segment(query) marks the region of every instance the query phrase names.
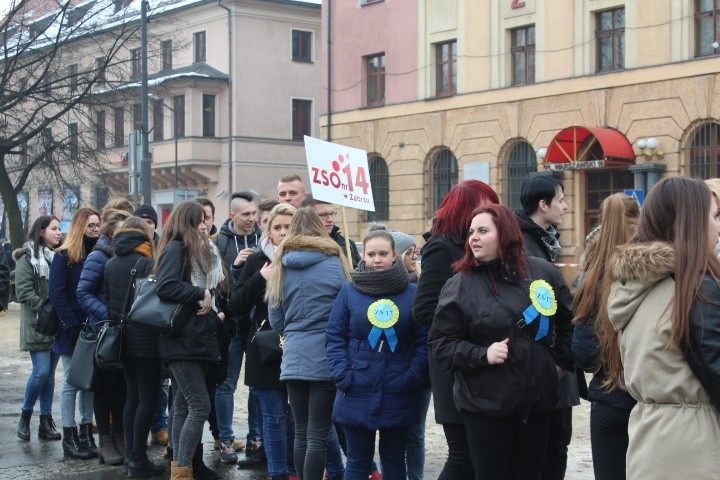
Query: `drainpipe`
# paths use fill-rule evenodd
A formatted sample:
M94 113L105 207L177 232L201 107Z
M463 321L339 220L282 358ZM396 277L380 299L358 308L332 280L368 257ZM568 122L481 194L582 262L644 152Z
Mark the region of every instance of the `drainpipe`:
M228 81L229 83L228 108L228 191L231 195L234 190L233 179L233 58L232 25L232 12L230 8L222 4L222 0L218 0L218 6L228 11Z
M332 96L332 64L331 47L332 25L332 0L327 0L327 23L328 27L327 38L327 110L327 141L330 142L332 138L331 132L332 120L332 110L331 106Z

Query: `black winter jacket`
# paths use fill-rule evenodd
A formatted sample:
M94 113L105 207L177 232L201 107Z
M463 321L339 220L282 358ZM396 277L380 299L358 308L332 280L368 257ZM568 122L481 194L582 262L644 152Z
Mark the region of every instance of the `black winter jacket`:
M345 256L346 254L346 249L345 238L340 232L339 228L336 224L330 233L330 237L340 246L342 251ZM356 246L355 242L350 239L349 243L350 245L351 261L354 269L355 269L361 260L361 257Z
M217 362L221 361L217 331L218 315L212 309L209 314L204 316L191 315L180 334L176 336L170 335L159 335L160 358L166 363L175 360L191 360ZM175 240L168 244L158 260L157 276L157 296L165 301L191 304L196 310L200 310L200 305L204 298L205 289L193 285L189 282L190 274L190 266L186 266L183 278L183 266L185 262L185 254L182 242Z
M555 364L567 370L572 368L571 340L572 296L562 276L554 266L543 260L529 257L527 279L518 282L505 275L498 260L477 266L470 272L457 274L447 282L441 294L429 340L432 351L440 367L455 374L454 402L460 411L479 412L494 418L514 418L525 421L533 413L548 413L555 408L558 397L558 379ZM553 287L558 310L551 317L550 333L543 340L535 341L539 320L521 329L516 324L531 303L529 292L532 281L543 279ZM487 363L487 349L492 343L501 341L510 338L508 359L502 364L491 365ZM513 312L513 317L497 297L496 293Z
M710 275L706 275L703 279L698 299L693 306L690 317L690 351L684 353L693 372L698 378L707 391L717 412L720 412L720 355L720 311L717 304L720 300L720 288Z
M105 289L109 319L115 322L120 322L125 314L130 310L134 296L134 280L146 276L151 272L154 262L152 258L145 257L139 253L131 252L135 247L147 241L147 237L141 232L134 230L119 230L114 237L115 256L108 261L105 268L103 285ZM141 358L159 358L157 335L144 330L130 322L125 325L122 354L126 357ZM133 280L131 273L132 268L136 268L136 274ZM130 289L130 296L128 300L128 289Z
M428 329L433 325L436 309L441 291L445 284L454 274L452 264L464 255L464 240L442 236L430 237L431 233L427 232L423 235L427 243L422 248L422 273L418 282L418 287L412 309L415 322ZM429 371L432 390L432 395L436 422L442 424L463 424L463 419L453 403L453 376L448 375L439 368L433 356L428 354Z
M284 385L279 381L280 371L280 362L267 365L263 365L260 360L259 348L253 340L255 333L258 329L267 330L271 329L268 320L268 306L264 299L266 285L266 281L260 272L265 263L270 261L266 254L261 251L249 256L244 265L238 281L234 286L230 301L232 310L243 314L252 315L246 347L245 380L245 385L256 388L267 389L283 389Z

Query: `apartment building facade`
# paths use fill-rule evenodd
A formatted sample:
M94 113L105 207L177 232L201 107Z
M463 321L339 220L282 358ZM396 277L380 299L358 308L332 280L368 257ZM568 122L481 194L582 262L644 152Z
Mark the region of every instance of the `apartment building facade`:
M601 201L612 192L635 190L640 198L663 175L686 175L704 178L720 176L720 58L720 2L709 0L667 0L655 2L606 0L501 0L493 3L461 0L367 0L323 5L323 42L330 35L332 49L323 85L331 87L320 122L322 138L368 151L376 213L354 212L349 234L360 238L371 220L380 220L418 237L431 226L431 216L448 190L457 182L474 177L490 184L508 207L518 208L521 179L532 172L549 172L562 178L569 207L561 226L562 262L575 262L583 248L583 240L596 221Z

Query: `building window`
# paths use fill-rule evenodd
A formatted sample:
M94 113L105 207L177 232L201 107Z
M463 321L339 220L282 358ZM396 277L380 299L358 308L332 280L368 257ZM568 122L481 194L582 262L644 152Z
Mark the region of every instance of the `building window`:
M531 145L524 141L520 141L512 149L508 158L505 203L510 208L514 209L522 207L520 201L520 191L523 180L531 173L537 171L537 161L536 154Z
M101 85L105 83L107 80L106 76L105 59L104 57L98 57L95 61L97 83Z
M367 57L366 58L367 80L367 105L372 106L383 105L385 101L385 54Z
M595 226L597 226L599 219L600 207L603 200L612 194L622 192L627 189L634 189L634 174L626 169L602 169L600 170L588 170L586 177L586 205L583 237L590 233Z
M164 104L162 99L153 102L153 141L160 141L164 139Z
M624 54L625 40L624 42L625 12L623 7L596 13L597 29L595 34L597 47L597 71L600 72L624 69Z
M141 71L141 48L131 49L131 78L136 79L140 77Z
M117 13L129 5L132 1L133 0L114 0L114 13Z
M185 136L185 95L178 95L173 97L174 131L174 136L180 138Z
M535 26L528 26L511 30L512 81L513 85L531 84L535 82Z
M312 62L312 32L307 31L293 30L292 33L292 61L308 62Z
M133 104L132 108L133 114L133 130L142 130L143 125L142 120L142 108L141 104Z
M45 161L50 162L53 160L54 140L51 127L45 127L42 132L42 139L43 157Z
M456 157L449 149L443 148L436 155L430 171L430 186L429 190L430 196L428 204L428 216L431 217L438 208L447 194L454 185L458 183L458 165Z
M105 111L98 111L96 114L95 132L96 136L96 147L99 149L104 149L106 146L106 115Z
M124 107L114 107L114 147L123 147L125 139L124 126Z
M202 99L202 103L203 137L214 137L216 133L215 124L215 100L216 96L211 94L203 94Z
M701 56L714 55L718 51L711 45L720 38L720 1L716 0L695 0L695 56Z
M79 136L78 123L73 122L68 125L69 149L69 155L71 159L76 160L79 158Z
M69 87L70 93L76 93L78 85L78 64L72 64L68 66L68 75Z
M206 31L194 33L194 62L197 63L206 61Z
M311 118L312 100L306 100L292 99L292 140L303 140L304 135L311 136Z
M702 179L717 178L720 174L720 123L712 122L699 126L692 137L692 141L689 148L689 163L691 176Z
M161 41L162 57L162 71L167 71L172 70L172 40Z
M442 96L451 95L456 93L457 81L457 41L436 44L436 96Z
M28 147L27 142L23 142L20 146L20 162L22 166L27 165L28 161Z
M367 221L389 220L389 174L387 164L383 158L378 155L371 155L368 161L370 180L375 209L374 212L367 211Z

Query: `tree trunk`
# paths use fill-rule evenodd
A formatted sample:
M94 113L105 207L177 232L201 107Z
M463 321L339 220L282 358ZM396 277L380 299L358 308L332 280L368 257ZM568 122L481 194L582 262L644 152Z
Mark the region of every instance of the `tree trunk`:
M8 221L8 234L11 245L15 248L19 248L25 241L22 217L13 183L5 167L5 153L0 153L0 196L4 205L5 211Z

